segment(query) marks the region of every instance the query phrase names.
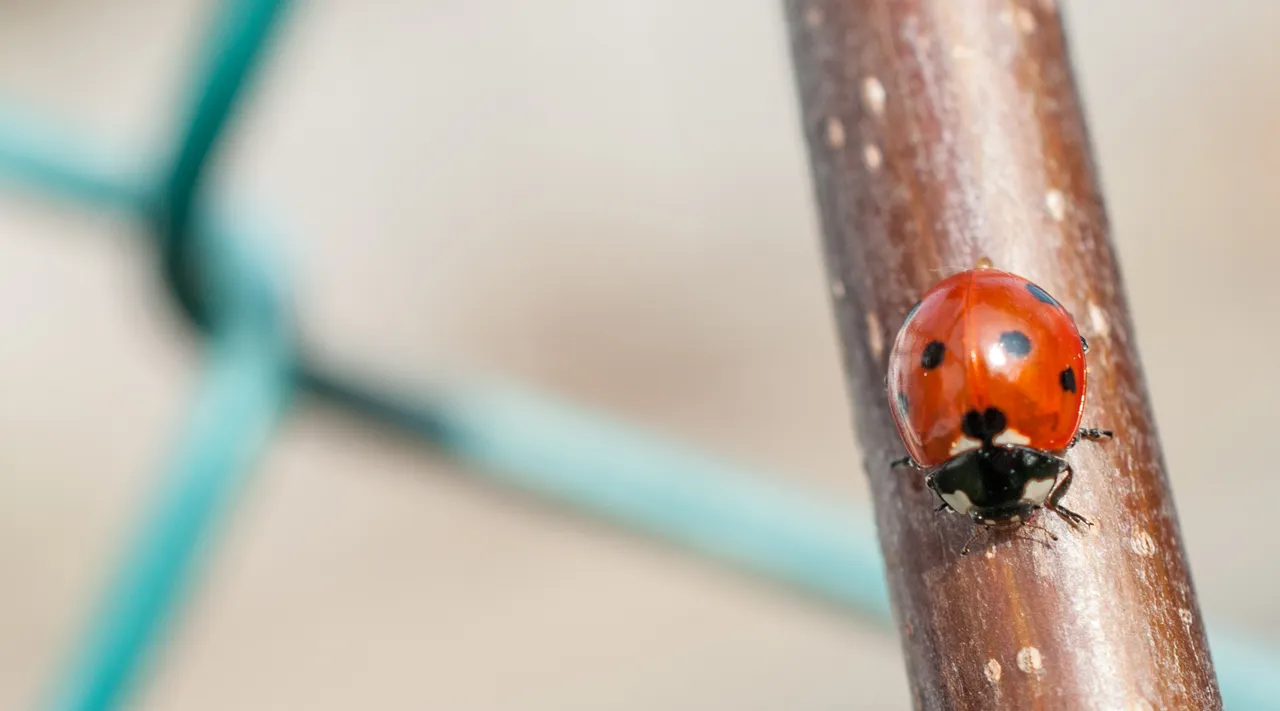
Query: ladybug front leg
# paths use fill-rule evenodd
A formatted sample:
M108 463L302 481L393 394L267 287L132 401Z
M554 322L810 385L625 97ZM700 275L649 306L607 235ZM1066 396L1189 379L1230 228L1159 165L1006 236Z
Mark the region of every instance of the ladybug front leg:
M894 460L890 464L890 468L896 468L906 466L916 470L923 470L925 467L916 462L910 455Z
M1114 434L1112 431L1092 428L1080 428L1066 448L1069 449L1083 439L1095 442L1113 439Z
M1045 507L1072 524L1084 524L1093 527L1093 523L1083 516L1063 506L1059 503L1068 491L1073 475L1073 470L1069 464L1065 464L1063 476L1058 481L1046 500Z

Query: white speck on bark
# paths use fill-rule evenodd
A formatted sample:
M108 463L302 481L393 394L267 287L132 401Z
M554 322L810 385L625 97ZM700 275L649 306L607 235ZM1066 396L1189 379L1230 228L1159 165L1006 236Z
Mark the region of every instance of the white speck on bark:
M867 143L863 149L863 161L867 168L872 172L878 171L882 164L883 158L881 151L874 143Z
M826 139L829 146L836 149L843 148L846 143L846 134L844 125L837 117L829 117L826 121Z
M879 117L883 115L885 109L886 97L886 92L882 83L876 77L872 76L864 79L862 85L862 98L865 106L874 116Z
M866 317L868 343L875 358L879 360L883 354L884 342L881 325L875 313L868 311Z
M1019 650L1016 656L1017 665L1020 670L1026 673L1031 673L1039 671L1043 668L1043 662L1041 654L1038 649L1032 646L1028 646Z
M1093 332L1100 337L1106 337L1110 331L1110 324L1106 314L1098 304L1091 301L1088 305L1088 313Z
M1045 203L1050 215L1055 221L1060 222L1065 218L1066 204L1065 198L1062 192L1056 189L1050 189L1045 196Z
M804 12L804 20L808 28L815 29L821 26L824 20L822 9L816 6L811 6Z
M1002 667L996 659L992 658L987 663L985 666L984 673L987 679L993 683L999 682L1002 674Z
M1132 550L1139 555L1150 557L1156 554L1157 548L1156 542L1150 534L1144 530L1138 529L1133 534L1131 538L1130 543Z

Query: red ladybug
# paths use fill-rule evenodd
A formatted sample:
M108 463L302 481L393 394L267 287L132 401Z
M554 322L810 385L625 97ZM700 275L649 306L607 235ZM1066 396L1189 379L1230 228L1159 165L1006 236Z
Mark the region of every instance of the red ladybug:
M909 456L892 463L928 470L926 482L943 500L938 510L951 509L985 526L1024 525L1036 508L1047 508L1071 523L1092 524L1084 517L1059 504L1072 479L1072 468L1061 456L1081 439L1110 439L1110 431L1080 428L1086 388L1085 342L1068 311L1042 288L1019 276L992 268L984 261L979 268L959 273L936 284L909 312L895 340L888 367L888 391L892 414ZM961 552L966 555L979 527Z

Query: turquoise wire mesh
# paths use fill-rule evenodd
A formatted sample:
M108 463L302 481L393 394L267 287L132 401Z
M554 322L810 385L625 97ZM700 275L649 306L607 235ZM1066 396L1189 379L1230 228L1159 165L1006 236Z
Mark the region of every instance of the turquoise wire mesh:
M436 449L469 465L473 473L788 584L798 591L834 601L878 624L890 624L890 608L871 514L784 486L782 479L747 470L609 418L509 384L456 382L423 385L414 398L403 390L311 364L292 325L288 286L265 233L231 219L201 191L203 174L288 4L283 0L225 0L209 38L205 61L191 80L192 101L171 153L158 174L28 114L0 113L0 174L12 185L54 194L89 208L122 211L139 219L155 238L163 276L180 307L207 336L204 373L181 437L174 444L165 476L75 646L52 678L41 707L61 711L101 711L123 707L160 649L219 522L298 394L318 397L374 420L413 433ZM1271 648L1225 635L1214 627L1211 642L1227 709L1280 710L1280 656Z

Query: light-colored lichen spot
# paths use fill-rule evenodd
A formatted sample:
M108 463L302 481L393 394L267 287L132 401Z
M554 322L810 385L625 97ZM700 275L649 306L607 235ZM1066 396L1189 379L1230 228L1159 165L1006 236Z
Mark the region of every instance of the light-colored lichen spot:
M1090 302L1087 308L1091 326L1094 333L1101 337L1106 337L1110 331L1110 325L1108 317L1101 307L1096 302Z
M984 673L987 679L993 683L999 682L1002 674L1002 668L1000 664L996 659L992 658L987 663L984 669Z
M1032 646L1027 646L1019 650L1016 656L1016 662L1019 669L1026 673L1033 673L1043 669L1043 662L1041 654L1039 650Z
M1194 616L1191 610L1186 608L1179 608L1178 613L1181 620L1185 625L1190 626L1193 624Z
M1015 13L1015 24L1020 31L1025 34L1030 34L1035 31L1037 24L1034 14L1026 8L1019 8Z
M987 559L994 559L996 555L995 546L990 546L984 554Z
M1126 711L1154 711L1153 705L1147 700L1141 697L1137 697L1130 702Z
M815 6L811 6L804 12L804 21L807 26L812 29L816 29L822 25L824 18L821 8Z
M879 360L883 354L884 344L883 334L879 320L875 313L868 311L866 318L868 344L874 357Z
M1145 530L1137 529L1132 535L1130 541L1131 548L1136 554L1149 557L1155 555L1157 548L1156 542L1150 534Z
M862 85L862 99L867 110L877 117L882 116L885 110L886 96L886 92L882 83L876 77L872 76L864 79Z
M1050 215L1055 221L1060 222L1064 220L1066 209L1066 201L1062 192L1056 189L1050 189L1045 196L1045 205Z
M829 117L826 121L825 131L827 144L832 148L838 149L844 147L847 139L844 125L837 117Z
M863 161L868 170L874 172L878 171L882 164L883 158L881 151L874 143L867 143L863 149Z
M846 288L844 282L838 278L831 281L831 291L834 298L840 300L844 298L846 294Z

